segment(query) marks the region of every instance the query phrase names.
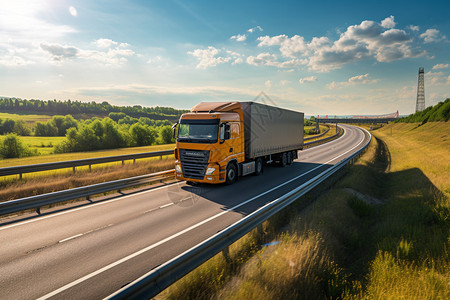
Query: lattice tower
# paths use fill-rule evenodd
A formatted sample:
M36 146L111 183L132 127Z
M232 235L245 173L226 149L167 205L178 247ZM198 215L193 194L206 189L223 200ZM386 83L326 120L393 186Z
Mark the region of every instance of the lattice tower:
M416 112L421 111L423 111L425 108L425 101L424 82L424 68L419 68L418 77L417 99L416 104Z

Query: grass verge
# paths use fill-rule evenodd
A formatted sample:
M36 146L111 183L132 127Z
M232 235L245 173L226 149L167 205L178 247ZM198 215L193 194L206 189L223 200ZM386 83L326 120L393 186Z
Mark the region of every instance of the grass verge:
M34 164L56 162L72 160L85 159L103 157L112 156L141 153L158 151L167 150L171 150L175 148L175 144L167 144L163 145L146 146L138 147L134 147L104 150L81 152L69 153L57 154L42 156L37 156L13 159L6 159L0 160L0 168L5 167L9 167Z
M374 131L375 138L366 152L357 163L347 168L347 174L328 190L321 193L313 203L305 209L298 203L309 203L303 198L296 202L297 207L290 207L262 225L266 228L261 234L253 232L231 246L232 260L228 263L221 253L186 276L161 294L157 298L180 299L321 299L450 299L449 216L448 186L449 182L448 169L449 148L447 136L449 128L447 123L419 125L415 124L393 124ZM269 246L261 246L267 240L274 242ZM246 261L239 264L234 261Z

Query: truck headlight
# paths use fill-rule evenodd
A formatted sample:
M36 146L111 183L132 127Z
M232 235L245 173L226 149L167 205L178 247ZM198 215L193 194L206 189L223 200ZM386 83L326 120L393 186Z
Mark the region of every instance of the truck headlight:
M215 169L216 168L208 168L206 172L206 175L212 175L214 173Z
M176 172L181 173L182 171L181 170L181 166L179 165L175 165L175 168Z

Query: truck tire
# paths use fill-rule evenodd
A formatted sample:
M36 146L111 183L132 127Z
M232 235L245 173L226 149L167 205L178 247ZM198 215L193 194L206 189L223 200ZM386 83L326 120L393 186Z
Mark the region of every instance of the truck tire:
M287 164L287 155L285 151L284 153L282 153L280 161L280 165L281 167L285 167Z
M254 175L257 176L261 175L263 172L263 165L264 165L262 160L261 158L257 158L255 162L255 170Z
M291 165L293 160L292 156L292 152L287 152L287 165Z
M226 173L226 184L230 185L234 183L237 179L238 174L237 171L236 165L234 163L230 163L227 168Z

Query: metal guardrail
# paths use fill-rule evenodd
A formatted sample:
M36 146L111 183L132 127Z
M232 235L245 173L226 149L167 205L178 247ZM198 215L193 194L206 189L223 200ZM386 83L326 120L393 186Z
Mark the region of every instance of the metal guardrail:
M174 176L174 170L170 170L144 175L112 181L86 186L39 195L13 200L4 202L0 202L0 216L30 209L36 209L39 214L41 207L66 201L74 199L86 197L87 201L91 195L98 194L115 190L119 190L130 187L166 179Z
M0 176L16 175L19 174L22 180L22 174L27 173L37 172L44 171L67 168L73 168L74 172L76 167L83 166L89 166L91 169L91 165L98 164L121 161L123 165L125 160L134 160L138 159L154 157L170 155L174 154L174 150L163 150L165 151L160 151L132 154L86 159L66 161L40 164L17 166L2 168L0 168Z
M303 148L304 149L310 148L311 147L317 144L318 145L322 144L323 143L327 142L336 138L343 132L343 129L340 127L338 127L338 132L335 134L329 137L322 139L306 143L304 143Z
M115 190L119 190L130 187L155 181L167 178L159 178L164 176L169 177L173 176L174 170L170 170L160 172L107 182L80 187L44 194L12 200L5 202L0 202L0 216L35 208L40 214L40 207L54 204L79 198L87 197L88 201L90 196ZM173 153L173 150L162 151L127 155L98 158L54 163L37 165L31 165L28 167L35 167L31 169L34 170L44 171L38 168L48 168L44 170L53 170L52 165L57 163L58 167L53 168L55 169L66 167L71 167L74 165L66 166L73 162L79 166L86 165L85 162L93 163L93 161L99 163L131 159L169 155ZM303 144L308 148L315 144L320 144L335 138L340 134L341 129L339 126L339 132L336 134L327 138ZM3 168L2 170L11 168Z
M320 134L310 137L304 138L304 141L310 140L324 136L325 134L329 132L330 128L331 127L327 125L325 126L328 126L328 129L324 132Z
M299 198L315 187L363 152L367 147L372 139L370 133L365 130L370 137L368 142L359 150L354 154L328 169L287 194L271 202L220 232L169 261L159 266L143 276L111 295L106 299L148 299L155 296L170 285L219 252L246 234L258 225Z

